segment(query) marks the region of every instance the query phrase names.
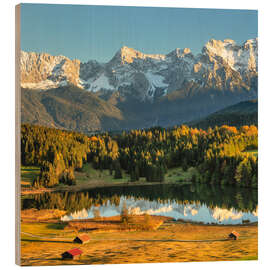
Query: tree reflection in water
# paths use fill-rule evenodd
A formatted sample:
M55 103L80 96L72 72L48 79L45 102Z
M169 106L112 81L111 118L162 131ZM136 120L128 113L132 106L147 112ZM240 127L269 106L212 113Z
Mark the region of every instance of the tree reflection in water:
M94 206L104 206L108 204L118 206L120 202L121 195L129 199L140 200L142 199L164 204L172 202L177 203L180 205L197 204L205 204L208 208L213 209L217 207L224 209L234 209L243 212L251 212L256 211L258 202L257 194L257 190L255 189L228 187L200 184L187 185L167 184L162 184L158 185L134 186L120 186L96 188L85 191L73 192L57 192L22 196L22 209L28 209L32 208L39 209L55 209L66 210L68 214L84 209L88 209Z

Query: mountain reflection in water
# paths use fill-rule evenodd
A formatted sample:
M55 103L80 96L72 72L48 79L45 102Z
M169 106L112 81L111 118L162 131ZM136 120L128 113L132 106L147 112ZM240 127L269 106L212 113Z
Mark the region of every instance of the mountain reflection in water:
M67 211L67 215L61 218L64 220L93 218L95 209L98 209L101 216L114 216L120 214L124 204L125 204L131 214L144 214L169 216L175 219L180 219L197 222L224 224L241 224L243 221L248 222L254 222L258 220L257 213L257 190L229 187L221 188L220 186L202 185L203 184L191 185L162 184L150 186L120 186L101 188L97 188L86 191L74 192L60 192L39 194L26 196L22 198L22 209L34 208L39 209L61 209Z

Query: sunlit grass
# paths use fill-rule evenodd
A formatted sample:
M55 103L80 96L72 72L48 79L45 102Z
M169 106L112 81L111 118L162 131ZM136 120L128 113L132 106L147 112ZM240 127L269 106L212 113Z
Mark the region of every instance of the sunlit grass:
M258 260L258 256L257 255L255 256L251 256L243 257L239 259L236 260L239 260L243 261L254 260Z
M174 182L185 181L189 181L191 180L193 175L197 175L198 173L196 169L197 168L191 167L186 170L188 171L184 171L181 167L179 167L175 168L169 169L165 176L165 181L168 182Z
M72 243L72 239L77 235L76 231L70 231L55 224L51 223L30 223L26 224L22 224L22 231L41 236L51 236L51 239L43 239L22 235L21 249L22 265L51 265L74 264L104 264L169 262L208 261L256 260L258 257L258 244L257 240L258 226L206 226L191 224L174 224L163 229L148 231L138 231L134 232L124 231L93 233L95 232L83 232L88 234L91 240L89 243L82 245ZM165 240L172 239L202 240L205 239L225 239L233 229L240 233L240 238L236 241L232 240L219 242L171 242ZM61 260L61 253L75 247L79 247L83 252L82 257L78 260L71 260L65 261ZM153 242L148 240L155 239L160 241ZM135 241L138 239L143 241Z
M111 173L109 169L102 170L94 169L92 164L88 163L84 163L82 169L75 171L76 185L78 186L87 184L91 183L96 184L109 184L107 183L116 184L126 183L130 182L130 175L123 170L122 171L122 178L118 179L114 179L114 171ZM168 170L168 171L165 175L165 183L173 183L191 180L192 176L198 174L196 168L192 167L188 168L186 172L180 167L176 167L178 168L173 168ZM36 166L21 166L21 184L26 187L32 185L33 182L37 177L40 173L40 168ZM146 183L146 177L140 177L139 181L136 181L136 183ZM59 183L59 188L66 186L66 185Z
M102 170L98 170L93 168L93 165L89 163L85 163L80 171L74 173L77 181L77 183L89 182L90 181L97 180L101 180L107 182L118 183L122 183L127 182L130 180L130 176L123 170L122 171L122 178L118 179L115 179L114 177L114 173L113 171L111 175L110 172L108 169Z
M32 221L40 221L57 220L66 213L66 211L58 209L35 209L31 208L33 209L26 209L21 211L21 220Z
M91 181L96 180L101 180L108 183L123 183L130 182L130 175L123 170L122 171L122 176L124 176L120 179L114 179L114 171L111 175L109 170L108 169L104 170L98 170L93 168L92 164L87 163L85 164L84 164L80 172L76 172L75 174L77 182L78 183L82 183ZM165 183L172 183L191 180L192 176L198 174L196 168L192 167L188 168L186 172L180 167L176 167L178 168L173 168L168 170L168 171L165 175ZM139 181L136 182L146 182L146 181L145 177L141 177Z

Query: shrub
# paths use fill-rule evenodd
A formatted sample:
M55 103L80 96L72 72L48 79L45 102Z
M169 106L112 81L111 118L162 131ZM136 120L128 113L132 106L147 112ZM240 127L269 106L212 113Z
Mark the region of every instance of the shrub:
M95 219L99 219L101 217L100 214L100 210L97 208L96 207L93 211L93 214Z
M124 202L123 207L121 213L121 217L120 215L121 221L122 223L127 224L131 222L132 220L132 219L131 215L130 215L126 205L126 202Z

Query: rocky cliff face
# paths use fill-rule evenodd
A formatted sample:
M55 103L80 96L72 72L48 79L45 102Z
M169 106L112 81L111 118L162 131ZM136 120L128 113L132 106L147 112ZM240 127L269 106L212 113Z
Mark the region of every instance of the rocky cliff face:
M115 55L110 62L111 65L124 64L130 64L134 62L134 60L139 59L145 60L150 59L163 60L165 59L165 55L159 54L145 54L132 48L128 48L127 46L123 46Z
M80 87L80 81L79 77L80 67L80 60L71 60L64 56L52 56L48 54L44 53L36 53L32 52L28 53L23 51L21 53L21 86L24 88L45 90L67 85L70 84L76 85Z
M240 46L235 43L235 41L227 39L223 41L215 40L212 39L204 46L203 51L204 54L208 55L210 60L218 61L220 58L234 70L242 73L246 71L250 71L257 72L258 50L258 38L254 39L248 40Z

